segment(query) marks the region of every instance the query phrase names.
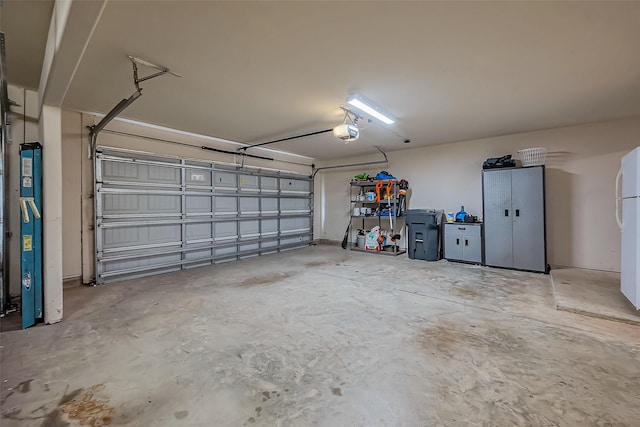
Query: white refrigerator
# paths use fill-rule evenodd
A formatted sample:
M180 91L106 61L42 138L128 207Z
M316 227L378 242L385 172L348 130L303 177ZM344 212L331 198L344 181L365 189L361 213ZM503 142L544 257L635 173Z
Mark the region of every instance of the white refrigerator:
M617 218L621 231L621 291L637 309L640 309L640 146L621 158L621 168L616 182L617 186L621 178L622 183L621 196L622 214L620 219L617 211Z

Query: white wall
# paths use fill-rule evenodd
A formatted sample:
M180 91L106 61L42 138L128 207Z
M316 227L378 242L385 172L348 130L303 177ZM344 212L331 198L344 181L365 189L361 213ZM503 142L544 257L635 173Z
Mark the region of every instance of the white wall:
M398 177L408 179L411 189L408 208L431 208L457 212L463 204L467 213L482 216L481 181L481 169L484 158L516 153L519 149L542 146L548 147L549 151L546 167L547 239L549 264L612 271L620 271L620 233L615 220L615 178L623 155L640 144L640 117L547 130L436 146L410 149L388 153L390 163L363 170L357 169L320 172L316 178L316 216L315 221L316 239L341 240L348 221L348 182L354 174L367 171L370 175L381 170L387 170ZM366 157L342 159L339 163L349 163L379 159L379 154ZM355 143L366 144L364 139Z
M87 126L98 123L100 118L92 115L69 111L64 111L62 116L63 126L63 206L63 274L66 279L82 277L84 283L90 282L94 273L93 194L93 171L92 162L87 156L89 139ZM116 120L110 123L107 128L115 131L190 144L192 148L180 145L123 135L117 135L102 131L98 137L98 145L201 160L233 163L242 161L240 157L231 155L202 150L201 145L227 150L234 151L240 146L214 139L165 129L148 127ZM286 161L311 164L311 159L287 156L272 151L253 149L248 153L276 159L272 161L246 157L243 165L280 170L286 170L310 175L311 167L286 163Z
M82 209L81 205L82 195L82 170L80 166L82 162L82 124L80 114L67 111L63 111L62 116L63 127L62 134L62 161L63 169L62 176L63 192L62 196L64 208L62 222L63 244L63 276L65 280L79 278L82 274L82 266L80 262L82 255L82 241L81 237L82 219Z
M42 264L43 276L44 306L44 322L49 323L55 323L61 321L63 316L63 244L62 225L63 209L62 154L62 112L60 108L43 104L41 108L40 121L40 136L42 144L42 192L43 260Z

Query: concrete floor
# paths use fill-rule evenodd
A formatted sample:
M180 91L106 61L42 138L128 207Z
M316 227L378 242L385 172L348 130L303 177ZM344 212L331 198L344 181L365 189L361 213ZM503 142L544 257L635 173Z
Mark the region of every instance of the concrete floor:
M620 289L620 273L573 268L562 268L551 271L551 276L555 300L555 305L557 309L594 317L622 322L640 326L640 310L636 310L632 304L622 293Z
M638 426L640 418L640 327L555 310L549 276L444 262L428 262L344 251L334 246L318 246L286 253L93 288L72 288L65 293L65 321L59 324L1 333L2 426L114 425L149 426L475 426Z

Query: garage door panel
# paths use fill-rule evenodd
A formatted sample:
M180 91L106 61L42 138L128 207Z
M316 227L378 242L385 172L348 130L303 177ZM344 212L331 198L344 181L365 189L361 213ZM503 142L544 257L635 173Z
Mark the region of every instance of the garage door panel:
M181 173L180 169L173 167L166 167L150 165L140 167L143 173L143 175L139 178L152 183L159 183L179 185L181 182ZM144 175L144 172L146 172L146 178Z
M312 241L311 218L312 183L310 177L294 178L275 171L147 155L102 147L96 155L96 282L102 283L249 257L307 245Z
M276 249L278 248L280 244L279 239L277 240L269 240L263 241L260 243L260 247L263 249L267 249L271 248L272 249Z
M311 185L311 181L298 180L294 179L282 178L280 185L281 185L280 189L284 191L309 192L310 192Z
M168 242L170 243L154 244L150 243L145 245L133 246L127 246L112 248L105 248L103 251L104 258L108 260L108 262L124 261L147 258L154 256L172 255L180 251L182 246L180 242Z
M237 222L233 221L227 222L219 222L215 223L214 232L214 238L217 240L233 237L235 238L237 235Z
M249 238L255 238L259 236L260 227L260 223L259 219L254 221L244 221L240 222L240 237L244 239Z
M278 189L279 181L277 177L261 177L261 189L264 190L277 191Z
M257 214L260 210L260 199L256 197L257 198L251 197L241 197L240 200L240 214Z
M237 188L237 179L236 181L237 176L235 173L220 171L216 171L214 174L214 179L215 187L225 189L233 188Z
M283 213L287 213L287 211L299 212L302 211L308 211L310 208L309 204L309 200L304 199L292 198L285 198L281 200L281 204L280 208Z
M131 280L150 276L155 275L168 273L178 271L180 271L180 266L170 266L168 267L164 266L151 269L147 269L137 272L128 272L125 274L115 274L115 271L110 273L102 278L100 283L104 284L116 282L124 280Z
M238 209L237 205L238 201L236 197L225 197L221 196L215 198L214 202L215 208L215 213L236 213Z
M178 225L142 225L135 227L108 228L103 231L103 240L104 248L110 248L128 246L134 246L146 244L153 244L175 242L181 241L181 227Z
M281 241L281 245L285 246L289 245L293 245L304 242L302 237L290 237L288 238L282 238Z
M201 249L205 250L206 249L211 249L212 241L211 237L208 239L195 240L191 242L184 245L186 252Z
M135 270L140 268L158 265L165 265L180 262L181 258L180 254L174 254L170 255L152 256L144 258L136 258L114 262L109 262L105 264L106 267L105 272L114 272L122 270Z
M137 181L143 183L165 184L168 186L175 186L180 185L181 177L180 169L172 166L156 166L144 164L130 163L126 163L114 161L105 161L102 170L103 179L108 181L125 182Z
M186 241L194 240L198 240L210 238L212 237L212 223L194 223L190 224L186 224Z
M281 219L281 223L280 226L282 231L288 231L302 229L306 229L311 227L311 222L310 218L306 217L297 217L295 218L285 218Z
M259 243L255 243L251 244L243 244L239 246L239 250L240 252L255 251L259 249ZM254 254L257 255L257 254L258 253Z
M118 181L123 181L140 180L140 167L132 167L132 165L124 163L111 161L104 161L102 168L103 178L106 180Z
M201 195L203 196L195 195L189 195L185 196L186 200L186 213L205 213L212 212L212 202L213 200L210 195Z
M205 164L197 164L189 163L190 166L196 165L200 167L198 168L186 168L185 176L187 185L202 186L211 186L212 180L212 175L210 171L201 168L205 168L208 166Z
M241 174L239 177L240 177L240 188L243 190L258 190L259 188L259 176Z
M267 233L274 233L278 231L278 220L276 219L263 219L265 220L261 220L261 228L263 235Z
M278 199L276 198L266 197L261 199L260 204L261 202L261 211L268 214L271 213L278 213Z
M131 213L142 214L147 213L151 214L160 213L179 213L181 209L181 201L180 196L163 195L127 194L110 194L108 193L103 195L103 215L111 215Z
M214 250L214 252L216 257L224 256L233 255L237 254L237 249L237 246L218 248Z
M104 214L107 215L111 214L134 213L140 211L140 203L141 201L137 194L104 194Z
M210 260L212 256L212 252L211 248L206 250L194 251L189 251L185 253L185 259L190 261L194 260L205 259Z
M146 200L147 210L150 213L159 213L180 212L181 208L181 200L180 196L158 195L149 195L142 197L142 200Z

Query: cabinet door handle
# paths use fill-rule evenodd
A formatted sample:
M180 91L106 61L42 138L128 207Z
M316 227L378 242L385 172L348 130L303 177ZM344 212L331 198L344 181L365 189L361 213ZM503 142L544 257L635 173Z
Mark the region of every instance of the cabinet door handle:
M520 211L521 210L517 209L515 211L515 216L518 217L520 216Z
M460 244L460 240L458 237L456 240L456 245L459 245Z
M510 210L506 209L504 211L504 216L507 217L509 216L509 211Z
M465 239L465 246L468 246L468 241L469 240Z

